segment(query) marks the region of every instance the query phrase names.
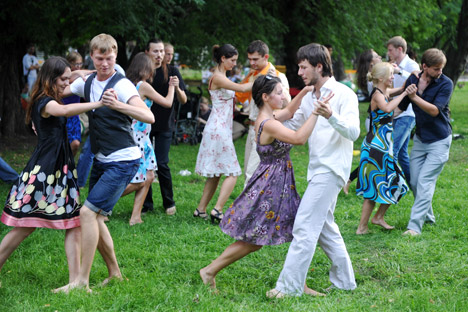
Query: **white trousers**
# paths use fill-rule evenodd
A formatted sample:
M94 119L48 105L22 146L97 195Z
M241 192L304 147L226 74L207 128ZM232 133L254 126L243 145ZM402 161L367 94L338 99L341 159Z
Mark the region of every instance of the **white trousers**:
M318 242L332 263L329 275L331 283L339 289L351 290L356 288L354 273L350 259L338 227L334 220L334 211L338 194L343 185L343 181L336 175L330 172L314 176L309 183L300 203L293 228L293 240L289 248L283 269L280 275L275 288L283 293L296 296L302 295L308 270Z
M249 127L248 134L246 141L244 164L245 179L244 188L247 184L249 180L257 168L260 162L260 158L256 150L255 131L254 126L250 125Z

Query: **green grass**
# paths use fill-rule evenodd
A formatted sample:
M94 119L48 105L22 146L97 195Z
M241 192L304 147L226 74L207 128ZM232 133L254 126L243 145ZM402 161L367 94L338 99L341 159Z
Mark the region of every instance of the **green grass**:
M67 283L68 275L63 245L64 231L39 229L23 242L6 263L0 275L0 311L328 311L467 311L468 277L468 218L466 212L468 164L468 89L455 91L451 104L454 132L464 135L467 139L453 141L449 160L439 179L433 202L437 223L433 226L425 226L420 237L404 237L400 234L405 230L413 201L411 193L388 210L386 220L397 228L390 233L370 224L371 235L359 236L354 234L360 218L362 199L354 195L355 185L351 187L350 195L339 194L335 216L352 260L358 286L355 291L334 291L325 298L313 298L306 296L281 300L267 300L264 293L274 286L283 264L289 245L268 246L221 271L217 278L220 295L211 294L199 279L198 270L219 255L233 240L221 232L219 228L191 216L202 194L204 179L195 175L181 176L177 173L185 168L193 172L199 146L184 145L172 146L170 155L177 209L176 216L168 217L163 213L157 184L154 184L156 211L144 216L144 225L128 227L133 197L120 199L108 225L114 239L116 254L126 281L113 283L107 287L96 286L107 276L106 267L100 256L96 255L90 278L93 295L78 290L68 294L52 294L49 290ZM320 291L329 286L328 273L330 262L321 249L317 248L307 279L308 285ZM291 155L295 169L298 191L302 194L306 188L307 146L293 148ZM21 144L0 153L19 172L33 150L29 144ZM245 138L235 142L239 160L242 164ZM241 192L244 179L240 177L228 204ZM0 182L0 197L6 199L9 187ZM0 238L10 231L8 227L0 225ZM364 120L366 105L361 103L361 120ZM364 134L363 129L360 140L354 144L358 150ZM359 162L355 156L354 167Z

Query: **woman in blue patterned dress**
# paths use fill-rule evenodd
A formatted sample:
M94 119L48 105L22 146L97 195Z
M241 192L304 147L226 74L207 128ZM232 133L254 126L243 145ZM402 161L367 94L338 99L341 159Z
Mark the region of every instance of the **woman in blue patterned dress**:
M313 130L318 116L313 114L300 129L296 132L287 128L277 119L279 115L292 117L299 106L302 98L313 87L305 87L284 110L280 111L284 98L280 78L268 76L258 76L255 81L252 90L252 95L259 110L255 126L257 137L257 151L260 157L260 163L244 190L226 212L220 224L221 229L237 241L227 247L223 253L208 266L200 270L200 275L204 283L215 289L215 277L219 271L250 253L258 250L264 245L278 245L292 240L292 229L300 198L296 190L292 165L289 156L289 151L293 144L301 145L305 143Z
M143 223L141 216L141 212L143 204L154 177L154 171L157 170L156 156L149 136L151 131L151 124L144 123L133 119L132 125L133 137L141 152L140 166L136 174L122 195L122 197L131 193L135 192L134 204L131 217L128 224L132 225ZM133 59L127 71L126 76L131 82L135 84L140 96L149 108L152 106L153 102L162 106L171 106L173 101L175 87L176 83L172 78L169 82L169 90L166 98L156 92L152 86L147 81L152 82L154 69L152 60L143 52L139 52Z
M374 88L371 94L370 117L372 129L368 133L361 147L361 155L356 193L364 197L361 219L356 234L367 234L369 218L376 203L380 203L379 209L371 220L373 224L381 226L386 229L390 230L394 228L385 222L384 217L389 206L398 202L400 198L406 194L408 190L402 171L393 155L393 129L392 125L394 110L406 95L416 92L416 86L412 85L391 101L388 98L388 92L393 82L393 67L389 62L375 64L367 79L372 80Z

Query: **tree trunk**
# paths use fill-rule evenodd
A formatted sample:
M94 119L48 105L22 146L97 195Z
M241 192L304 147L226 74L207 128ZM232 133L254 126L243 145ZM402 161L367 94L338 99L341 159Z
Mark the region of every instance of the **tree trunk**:
M25 48L19 44L6 45L0 41L0 117L1 117L0 132L3 137L12 137L16 135L24 135L28 133L24 120L25 115L21 106L20 93L20 84L22 73L22 51Z
M444 74L448 76L453 81L455 86L460 76L463 72L465 68L467 60L468 54L468 0L463 0L458 23L456 36L455 43L452 43L446 52L447 63L444 69Z

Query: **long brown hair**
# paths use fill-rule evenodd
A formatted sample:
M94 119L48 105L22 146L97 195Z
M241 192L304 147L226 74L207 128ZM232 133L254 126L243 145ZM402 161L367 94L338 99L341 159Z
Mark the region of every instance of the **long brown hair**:
M26 116L25 121L28 125L31 120L31 114L34 103L38 101L42 97L51 97L58 102L61 102L60 96L55 83L57 79L64 73L67 67L70 68L70 65L66 59L62 57L57 56L49 58L45 61L38 74L37 79L35 83L32 88L31 96L26 109Z
M150 57L143 52L138 52L140 53L136 54L126 72L126 76L132 83L136 85L139 81L148 79L151 82L153 78L153 63Z

